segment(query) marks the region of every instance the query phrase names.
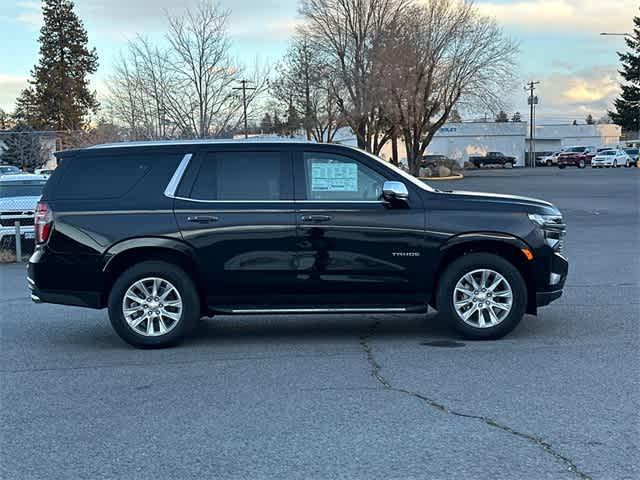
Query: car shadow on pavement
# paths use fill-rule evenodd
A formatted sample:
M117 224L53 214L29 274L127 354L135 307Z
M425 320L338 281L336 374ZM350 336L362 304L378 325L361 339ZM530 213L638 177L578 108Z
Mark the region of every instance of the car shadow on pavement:
M288 316L214 317L210 319L203 319L186 342L207 343L218 340L256 343L266 339L273 340L290 340L297 339L305 342L325 339L330 340L367 336L371 334L374 326L376 338L395 337L459 338L458 334L444 321L435 314L421 315L410 314L402 315L354 315L333 314L321 316Z

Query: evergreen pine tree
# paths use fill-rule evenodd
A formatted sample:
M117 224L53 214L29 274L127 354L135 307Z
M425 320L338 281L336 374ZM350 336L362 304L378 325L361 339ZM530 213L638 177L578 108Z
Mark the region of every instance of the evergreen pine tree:
M273 132L274 127L272 119L270 114L267 111L261 121L260 126L262 133L267 134L269 134Z
M500 123L509 121L507 114L502 110L500 110L496 116L495 118L495 122L499 122Z
M595 124L595 121L592 115L590 114L588 114L585 120L585 121L587 125L591 125Z
M625 38L629 51L625 53L618 53L622 66L620 73L625 82L621 85L621 96L614 101L615 111L610 111L609 115L614 122L619 125L626 131L640 132L640 15L633 18L634 24L633 34Z
M291 101L290 103L287 114L286 129L286 134L291 137L294 137L296 132L301 126L301 120L296 109Z
M450 114L448 120L448 122L455 123L461 123L462 121L460 114L457 109L453 109Z
M98 105L95 92L90 91L88 76L97 70L98 60L95 49L89 49L87 33L81 21L74 11L74 3L70 0L43 0L44 24L40 32L40 58L32 73L31 85L22 92L17 102L16 117L27 122L35 128L49 128L57 130L77 130L85 126L87 114L97 111Z
M282 135L283 133L283 129L284 127L282 121L281 121L277 112L274 113L273 122L273 132L278 135Z

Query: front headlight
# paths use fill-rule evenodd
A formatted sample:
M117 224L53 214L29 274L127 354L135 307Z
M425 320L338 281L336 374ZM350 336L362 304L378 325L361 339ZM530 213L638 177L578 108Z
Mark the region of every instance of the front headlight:
M566 228L562 215L556 214L528 214L529 219L538 226L541 230L545 239L545 243L555 251L562 252L564 239Z
M559 225L559 224L563 225L563 219L562 215L546 214L528 214L529 219L541 227L545 227L547 225Z

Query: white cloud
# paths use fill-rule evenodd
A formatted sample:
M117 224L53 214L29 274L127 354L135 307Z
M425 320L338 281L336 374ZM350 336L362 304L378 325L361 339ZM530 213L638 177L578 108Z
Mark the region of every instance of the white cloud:
M607 110L611 108L614 99L619 93L619 79L615 65L608 66L596 66L586 69L575 69L560 73L556 73L541 77L541 82L538 88L538 93L540 100L538 111L541 116L550 116L565 115L569 117L582 116L590 112L596 118L605 114Z
M503 3L491 1L477 3L479 8L482 13L495 18L501 24L513 25L530 30L556 30L574 33L588 29L595 32L629 32L632 27L632 19L638 10L637 0L619 0L615 2L599 0L521 0L510 3Z
M23 2L17 2L16 7L20 10L16 18L18 22L26 24L32 28L40 28L43 21L41 5L39 2L30 2L27 1Z
M13 111L15 100L21 90L27 86L28 79L27 77L4 74L0 74L0 108L1 108L8 112Z

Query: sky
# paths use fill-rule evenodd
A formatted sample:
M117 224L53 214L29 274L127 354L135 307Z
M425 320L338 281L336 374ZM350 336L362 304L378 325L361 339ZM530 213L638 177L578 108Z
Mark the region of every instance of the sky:
M596 119L604 115L619 91L618 59L616 52L625 48L623 38L600 36L600 32L631 32L633 16L638 14L638 0L475 0L480 12L496 19L506 34L519 44L517 75L519 81L507 100L509 113L520 111L524 120L528 117L527 95L524 91L524 84L530 80L540 81L537 93L539 100L537 119L545 123L583 121L587 114L592 114ZM105 95L107 82L114 63L129 41L139 34L160 40L166 29L166 13L179 14L184 7L199 0L75 0L76 10L88 32L90 45L96 48L100 61L99 71L92 77L92 84L100 97ZM263 64L276 62L284 53L291 35L300 19L298 13L298 0L218 0L222 7L230 11L229 32L235 56L245 64L253 64L257 58ZM17 94L25 85L38 56L38 37L41 24L40 2L32 0L0 0L0 108L12 111Z

